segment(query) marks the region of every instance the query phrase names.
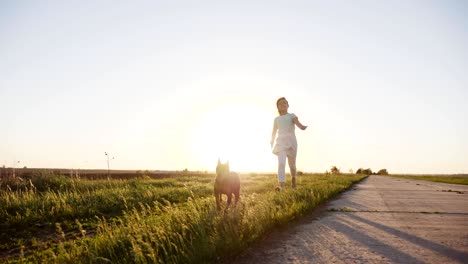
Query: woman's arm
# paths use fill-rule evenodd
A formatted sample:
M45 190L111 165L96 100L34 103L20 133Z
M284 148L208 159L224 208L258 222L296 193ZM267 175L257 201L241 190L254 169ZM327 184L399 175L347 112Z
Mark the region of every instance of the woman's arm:
M306 126L305 126L302 124L300 122L296 116L293 120L294 124L299 128L302 130L304 130L308 127Z
M274 142L278 128L276 122L274 122L272 133L270 143L271 147L273 147Z

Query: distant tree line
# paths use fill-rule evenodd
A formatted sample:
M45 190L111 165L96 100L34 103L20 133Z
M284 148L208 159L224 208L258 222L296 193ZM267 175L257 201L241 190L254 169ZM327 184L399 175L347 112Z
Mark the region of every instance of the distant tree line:
M370 168L365 169L361 168L356 171L356 174L375 175L389 175L388 171L386 169L382 169L377 172L373 172Z
M389 175L387 169L381 169L377 172L373 172L370 168L364 169L365 168L360 168L354 173L356 174L375 175ZM329 174L341 174L340 168L336 167L337 166L332 166L328 172L328 170L324 173ZM353 170L351 168L348 173L353 174Z

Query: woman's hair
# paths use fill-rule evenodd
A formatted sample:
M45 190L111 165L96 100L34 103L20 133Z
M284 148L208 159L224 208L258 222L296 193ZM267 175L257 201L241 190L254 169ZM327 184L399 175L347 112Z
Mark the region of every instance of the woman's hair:
M284 97L282 97L280 98L276 101L276 103L277 109L278 107L278 105L281 100L287 101L285 102L289 104L286 98ZM278 111L281 115L281 113L279 112L279 108Z

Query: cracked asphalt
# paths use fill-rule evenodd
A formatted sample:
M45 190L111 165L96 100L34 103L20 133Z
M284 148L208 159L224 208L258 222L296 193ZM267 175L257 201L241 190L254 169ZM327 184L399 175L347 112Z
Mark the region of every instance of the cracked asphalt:
M318 208L311 214L280 230L275 230L230 263L359 263L468 263L468 186L379 176L370 176L334 200Z

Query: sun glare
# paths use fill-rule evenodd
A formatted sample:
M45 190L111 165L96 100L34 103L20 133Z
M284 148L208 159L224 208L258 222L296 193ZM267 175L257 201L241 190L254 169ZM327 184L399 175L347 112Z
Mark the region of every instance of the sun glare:
M231 170L242 172L271 171L272 166L274 166L274 160L271 154L269 143L269 136L271 132L272 117L270 112L258 106L250 104L241 105L237 104L222 104L207 109L201 113L194 128L192 144L194 158L203 170L214 171L218 159L224 162L229 161Z

